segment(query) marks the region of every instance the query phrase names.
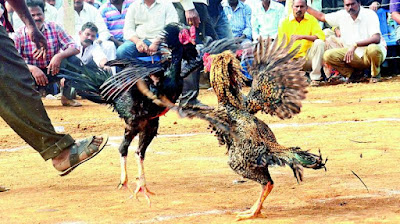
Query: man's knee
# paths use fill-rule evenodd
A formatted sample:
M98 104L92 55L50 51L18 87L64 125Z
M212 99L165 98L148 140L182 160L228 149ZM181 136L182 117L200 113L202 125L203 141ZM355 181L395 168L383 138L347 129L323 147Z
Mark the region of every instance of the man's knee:
M129 41L125 41L124 43L117 48L116 55L117 59L120 59L127 58L127 54L128 56L129 54L130 49L135 48L136 48L135 44L133 42Z
M325 51L323 55L323 60L327 63L328 63L333 60L334 60L336 54L336 50L334 49L330 49L326 51Z

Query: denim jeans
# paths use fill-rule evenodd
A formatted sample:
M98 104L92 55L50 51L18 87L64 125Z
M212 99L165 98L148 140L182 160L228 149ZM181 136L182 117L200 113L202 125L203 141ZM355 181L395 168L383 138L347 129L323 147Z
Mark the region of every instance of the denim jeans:
M123 44L119 46L117 50L116 57L118 59L133 59L139 57L144 57L148 56L147 53L140 53L137 49L135 43L129 40L126 40ZM149 46L151 45L151 42L149 40L145 39L144 42L145 43Z

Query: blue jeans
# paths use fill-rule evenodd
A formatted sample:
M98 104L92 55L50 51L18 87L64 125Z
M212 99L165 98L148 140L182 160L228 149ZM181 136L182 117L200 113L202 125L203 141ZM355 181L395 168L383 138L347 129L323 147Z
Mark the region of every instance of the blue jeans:
M144 57L148 56L147 53L139 53L137 49L135 43L129 40L126 40L123 44L118 47L116 54L116 58L119 59L133 59L139 57ZM145 43L149 46L151 45L151 42L149 40L145 39L144 42Z

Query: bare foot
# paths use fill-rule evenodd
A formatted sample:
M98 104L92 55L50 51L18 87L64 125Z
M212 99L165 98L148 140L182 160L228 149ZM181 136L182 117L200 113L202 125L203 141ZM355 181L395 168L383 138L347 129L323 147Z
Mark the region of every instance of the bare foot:
M70 152L70 148L69 148L65 150L64 150L56 157L52 159L53 166L59 171L63 171L70 167L71 167L70 160L69 161ZM103 141L103 138L101 137L95 136L90 144L95 145L93 146L99 147ZM87 158L89 156L85 153L81 153L79 156L79 160L81 161ZM75 142L74 144L79 144L79 142Z

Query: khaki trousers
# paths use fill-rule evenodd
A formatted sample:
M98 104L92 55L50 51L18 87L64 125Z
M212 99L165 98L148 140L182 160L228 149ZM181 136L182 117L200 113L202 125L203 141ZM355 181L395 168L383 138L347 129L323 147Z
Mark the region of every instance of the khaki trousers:
M15 48L14 43L8 36L3 26L0 26L0 115L8 125L46 160L56 157L60 152L73 144L74 140L70 135L60 134L56 133L44 107L39 94L34 88L34 80L30 73L26 64Z
M350 77L352 73L356 70L371 69L371 76L374 77L378 76L380 73L380 66L383 62L384 58L383 53L379 46L375 44L370 44L366 49L363 56L361 58L354 54L353 60L349 63L347 63L343 60L345 55L349 48L342 48L330 49L325 52L323 58L326 63L336 69L341 74L346 77Z
M320 80L321 78L321 71L323 58L325 47L325 42L319 39L316 39L311 47L307 52L306 57L306 62L302 68L306 71L311 71L310 76L311 80Z

